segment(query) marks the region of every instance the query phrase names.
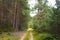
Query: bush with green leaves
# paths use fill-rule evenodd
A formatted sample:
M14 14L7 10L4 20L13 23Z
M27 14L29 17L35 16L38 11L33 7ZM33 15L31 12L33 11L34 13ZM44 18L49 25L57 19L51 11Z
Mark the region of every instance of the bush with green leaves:
M33 39L36 40L60 40L60 38L57 37L51 34L45 33L35 33L37 34L33 34Z

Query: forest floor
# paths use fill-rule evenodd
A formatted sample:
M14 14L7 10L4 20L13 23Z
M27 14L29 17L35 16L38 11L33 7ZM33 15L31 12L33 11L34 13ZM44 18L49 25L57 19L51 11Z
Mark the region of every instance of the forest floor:
M30 40L33 40L33 36L31 31L30 34Z
M27 34L27 31L14 32L10 34L12 35L12 37L19 37L19 40L24 40L25 37L26 37ZM30 34L29 34L30 36L29 36L29 40L33 40L33 36L31 32L29 32ZM0 37L0 40L4 40ZM4 33L5 36L5 33ZM8 36L7 36L8 37ZM6 37L5 38L6 38Z
M14 36L19 36L21 38L18 40L24 40L25 36L26 38L27 32L26 31L23 31L19 32L13 33ZM30 36L29 40L33 40L33 36L31 31L29 35L30 35L29 38Z
M23 40L25 37L27 32L25 31L21 31L19 32L15 32L11 34L14 36L18 36L19 38L19 40Z
M23 40L25 38L26 34L26 32L22 32L21 31L20 38L19 40Z
M0 35L0 40L41 40L44 39L44 40L46 39L47 40L46 38L48 38L48 40L52 39L51 40L55 39L55 40L60 40L60 38L57 39L54 37L51 34L48 33L37 33L37 32L31 32L31 31L20 31L20 32L13 32L13 33L11 33L11 35L5 35L6 33L3 33L2 36ZM12 37L15 39L12 39ZM7 38L10 38L10 39L7 39ZM50 38L50 39L49 38Z
M21 32L20 35L20 40L25 40L23 39L27 36L27 32ZM29 38L29 40L33 40L33 37L32 32L29 32L29 36L28 34Z

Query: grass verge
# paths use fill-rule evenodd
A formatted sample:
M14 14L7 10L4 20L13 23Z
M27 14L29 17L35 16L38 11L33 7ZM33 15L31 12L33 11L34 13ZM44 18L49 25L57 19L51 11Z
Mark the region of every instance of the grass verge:
M2 34L0 37L2 40L19 40L20 38L18 36L16 37L9 35L5 34Z
M33 39L36 40L60 40L59 38L55 37L53 37L53 35L46 33L38 33L34 32L33 35Z
M24 40L29 40L30 38L30 32L27 32L26 36L25 36Z

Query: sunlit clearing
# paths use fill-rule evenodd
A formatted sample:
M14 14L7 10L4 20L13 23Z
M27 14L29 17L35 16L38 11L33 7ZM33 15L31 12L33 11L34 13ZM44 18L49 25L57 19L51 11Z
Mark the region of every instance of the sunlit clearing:
M33 31L33 29L32 28L28 28L27 31Z

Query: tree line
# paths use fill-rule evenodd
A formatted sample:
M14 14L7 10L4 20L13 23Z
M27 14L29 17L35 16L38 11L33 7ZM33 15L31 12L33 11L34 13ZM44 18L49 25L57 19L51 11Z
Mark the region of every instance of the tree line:
M29 13L30 13L30 9L28 5L28 0L0 0L0 32L5 31L13 31L14 30L15 31L22 30L26 28L27 28L27 24L30 16Z
M57 7L48 6L47 3L49 2L46 0L36 0L39 2L35 5L35 9L34 7L35 11L37 8L38 12L37 15L33 17L33 29L34 27L35 31L42 32L46 32L55 34L59 34L60 36L60 0L55 0L56 2L55 6Z

